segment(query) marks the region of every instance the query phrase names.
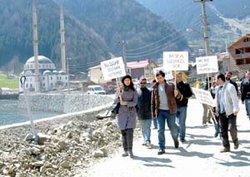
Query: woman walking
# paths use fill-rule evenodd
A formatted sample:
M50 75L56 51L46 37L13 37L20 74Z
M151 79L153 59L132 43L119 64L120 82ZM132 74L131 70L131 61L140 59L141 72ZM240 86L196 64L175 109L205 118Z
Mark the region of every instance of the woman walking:
M118 125L121 131L122 137L122 141L124 152L121 156L125 157L129 155L132 159L133 157L133 150L132 152L133 144L133 133L134 129L136 126L136 110L135 106L137 105L137 100L138 98L137 93L134 87L131 76L127 75L122 78L122 88L118 88L116 102L120 102L120 105L118 113Z

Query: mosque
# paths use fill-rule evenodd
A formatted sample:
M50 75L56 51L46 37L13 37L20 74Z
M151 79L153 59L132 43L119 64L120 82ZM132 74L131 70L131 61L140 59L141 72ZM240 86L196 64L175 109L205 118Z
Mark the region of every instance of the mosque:
M48 58L44 56L40 55L39 54L38 59L39 76L40 90L41 92L45 92L54 90L67 88L68 84L68 80L69 78L67 74L63 71L57 71L56 68L55 64ZM35 89L35 63L34 56L27 60L24 66L24 71L19 75L21 76L25 76L26 78L24 86L26 90L34 91ZM21 83L19 83L19 90L23 92L23 89Z

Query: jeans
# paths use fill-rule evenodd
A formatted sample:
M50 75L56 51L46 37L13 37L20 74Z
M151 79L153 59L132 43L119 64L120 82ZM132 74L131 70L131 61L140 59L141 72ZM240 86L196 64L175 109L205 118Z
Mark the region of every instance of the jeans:
M140 121L142 132L142 134L144 139L144 143L151 143L150 137L151 135L151 123L152 119L144 119L140 120Z
M158 125L157 120L157 118L154 118L153 121L154 128L157 129Z
M187 106L183 106L181 107L177 107L177 111L176 116L177 122L179 126L179 136L181 141L184 141L185 140L186 130L186 118L187 110Z
M225 114L219 114L219 118L221 127L221 131L222 143L225 148L230 148L229 140L228 135L228 128L231 135L231 137L233 141L234 142L238 141L237 132L236 120L236 116L232 114L228 116L224 113Z
M176 114L171 114L169 110L159 110L159 114L157 118L158 124L158 136L159 148L162 150L166 149L165 148L165 122L167 121L168 128L170 129L171 134L174 141L178 141L178 127L176 123Z
M246 99L245 102L246 111L247 115L249 118L250 120L250 99Z

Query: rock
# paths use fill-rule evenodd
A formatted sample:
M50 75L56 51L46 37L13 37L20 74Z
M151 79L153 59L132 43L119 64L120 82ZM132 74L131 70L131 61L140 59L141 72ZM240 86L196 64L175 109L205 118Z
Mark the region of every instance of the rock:
M70 169L71 167L69 161L65 161L67 160L64 161L59 165L63 168Z
M51 137L47 135L40 133L36 134L38 135L38 144L40 145L44 145L45 142L49 142L51 139Z
M65 141L62 141L58 142L59 149L62 150L67 150L68 149L68 145Z
M44 167L47 168L53 168L53 165L50 163L46 161L44 164Z
M33 147L30 149L31 154L37 155L41 154L41 150L39 148Z
M4 162L2 161L0 161L0 167L1 169L4 165L5 166Z
M36 167L40 167L44 165L44 161L37 161L32 164L32 165Z
M72 137L72 133L71 132L67 132L65 136L67 139L71 139Z
M29 142L33 140L33 134L27 134L24 139L24 140Z
M93 156L96 158L104 157L104 155L103 151L99 150L97 150L93 152Z

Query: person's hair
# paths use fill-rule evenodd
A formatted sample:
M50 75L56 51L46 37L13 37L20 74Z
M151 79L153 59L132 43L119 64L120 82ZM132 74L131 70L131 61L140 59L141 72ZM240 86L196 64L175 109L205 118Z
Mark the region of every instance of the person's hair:
M124 87L128 87L132 89L134 92L135 90L134 85L132 79L133 78L129 75L127 75L123 77L122 80L122 85L123 83ZM130 85L128 86L125 85L124 80L126 79L130 79Z
M217 76L217 79L220 79L225 82L226 78L225 80L225 75L221 73L220 72Z
M227 71L225 74L225 75L228 74L232 75L232 72L231 71Z
M146 78L142 78L140 81L140 83L143 81L147 81L147 79Z
M156 74L156 77L162 75L160 76L165 77L165 73L164 72L160 70L160 72L159 70Z
M152 82L155 83L157 82L155 78Z

